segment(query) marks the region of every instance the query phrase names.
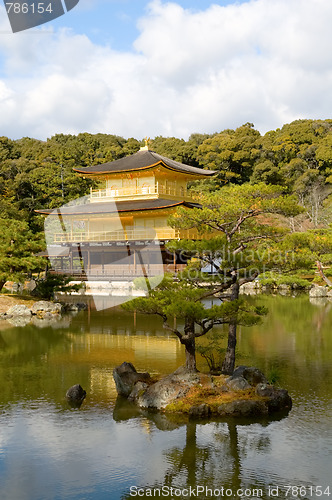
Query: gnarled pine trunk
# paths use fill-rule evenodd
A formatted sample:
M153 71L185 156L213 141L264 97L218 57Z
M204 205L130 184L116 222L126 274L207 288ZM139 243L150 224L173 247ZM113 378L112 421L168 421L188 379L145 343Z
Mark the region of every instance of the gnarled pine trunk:
M233 373L235 365L235 355L237 338L236 336L237 326L236 321L232 321L229 325L228 338L228 343L226 352L225 357L223 361L222 368L222 373L231 375Z
M185 347L186 361L186 368L190 371L197 371L196 364L195 336L195 326L194 321L188 320L185 324L185 335L182 337L181 342Z
M228 338L228 343L226 352L225 357L223 361L222 368L222 373L231 375L233 373L235 366L235 357L237 338L237 325L235 317L234 319L230 321L229 325ZM231 301L239 299L239 284L237 283L232 284Z

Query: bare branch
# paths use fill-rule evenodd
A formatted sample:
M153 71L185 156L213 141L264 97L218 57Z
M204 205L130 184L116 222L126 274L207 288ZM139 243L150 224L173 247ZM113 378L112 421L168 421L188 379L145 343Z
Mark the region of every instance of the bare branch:
M256 210L252 210L246 215L241 215L236 224L230 232L230 236L232 236L238 231L240 227L247 219L255 217L261 213L261 211Z
M229 281L220 286L219 286L216 288L214 288L205 294L196 299L196 302L201 301L201 300L221 292L228 289L233 285L236 280L236 276L233 276L231 281Z
M323 270L323 267L321 262L320 261L316 261L316 264L321 277L329 287L332 287L332 283L326 276Z
M167 318L166 319L163 323L163 328L169 331L170 331L176 335L180 340L180 342L183 338L183 334L180 331L175 328L171 327L167 322Z
M258 277L259 273L257 270L253 275L253 276L249 278L250 277L246 278L243 278L239 280L239 286L240 286L246 283L254 281L257 277Z
M246 245L245 244L250 242L264 239L274 239L272 235L261 235L259 236L253 236L245 238L240 242L238 246L232 253L234 255L242 251L246 248Z

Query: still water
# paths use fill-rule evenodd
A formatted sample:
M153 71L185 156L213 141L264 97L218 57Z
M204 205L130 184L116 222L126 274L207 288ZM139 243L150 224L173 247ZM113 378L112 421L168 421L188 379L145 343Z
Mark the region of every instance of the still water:
M56 328L30 326L5 328L0 331L0 500L116 500L134 498L243 498L332 499L332 303L310 303L307 296L294 298L263 296L255 300L267 306L270 312L262 325L239 329L238 364L258 365L267 375L278 373L280 385L288 389L293 399L293 410L283 419L246 420L223 420L206 423L189 422L139 410L117 399L112 374L113 368L124 361L131 361L138 370L158 374L170 373L184 362L183 350L178 341L163 330L158 318L130 314L118 309L96 312L83 312L58 324ZM80 409L70 409L64 398L67 388L78 382L87 392L87 397ZM199 359L199 368L205 369L204 361Z

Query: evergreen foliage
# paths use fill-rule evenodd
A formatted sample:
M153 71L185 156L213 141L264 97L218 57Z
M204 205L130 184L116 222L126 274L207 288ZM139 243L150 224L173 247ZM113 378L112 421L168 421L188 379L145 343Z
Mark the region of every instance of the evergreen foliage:
M279 199L265 216L264 222L259 228L256 222L261 220L258 212L263 210L266 202L260 201L261 207L255 207L256 223L249 217L241 227L241 239L238 233L233 235L230 249L232 253L242 242L250 252L256 252L257 263L265 258L261 252L275 252L275 239L290 230L290 235L284 239L284 250L291 249L297 260L294 270L302 263L302 268L313 270L316 260L330 266L332 252L329 226L332 214L332 120L298 120L262 135L249 122L233 130L229 129L211 134L193 133L188 140L171 137L156 137L149 145L156 152L178 161L197 167L216 169L217 177L201 182L194 182L192 186L198 196L212 194L214 201L202 211L206 221L198 226L203 230L226 228L229 221L224 214L212 215L219 196L218 191L223 186L223 205L231 203L234 210L248 206L245 193L251 184L273 193L272 187L283 186L283 196L290 195L288 217L296 199L303 209L288 218L281 219L278 210ZM95 182L77 175L72 169L109 162L136 152L145 141L133 138L126 139L117 135L81 133L76 136L69 134L57 134L45 141L27 137L14 141L6 137L0 137L0 220L1 228L0 261L1 279L18 277L42 268L41 259L34 256L43 246L43 218L35 213L35 209L54 208L88 193ZM219 243L210 241L209 246L229 244L227 232L221 230ZM234 252L232 259L240 259L244 252ZM243 188L241 196L237 198L236 186ZM191 219L192 227L199 222ZM193 210L191 217L196 217Z
M253 306L239 296L236 300L222 300L219 305L207 305L204 300L213 295L220 288L220 284L212 280L207 281L207 277L196 269L195 277L193 277L190 267L179 274L175 282L173 275L166 275L158 287L149 292L149 296L137 298L122 305L123 309L161 316L164 328L176 335L185 347L186 353L186 368L192 371L196 370L196 339L205 335L216 325L228 324L235 320L238 325L250 326L260 321L260 317L267 312L265 308L260 306ZM176 317L176 326L173 322Z
M35 289L33 290L32 295L42 299L48 300L53 299L56 292L60 292L69 293L73 291L78 291L81 285L68 285L71 280L71 277L55 274L47 275L45 278L37 280L37 284Z
M195 339L207 334L215 324L229 324L228 343L224 360L222 364L222 372L230 374L234 371L237 326L254 324L265 310L257 307L253 310L248 302L239 296L240 286L257 278L259 274L273 267L293 265L292 255L279 246L289 231L284 221L286 217L298 214L301 210L293 195L284 195L282 188L263 184L252 185L248 183L241 185L229 185L213 193L202 195L200 199L201 207L188 210L179 208L176 214L169 218L169 224L174 227L186 229L195 228L203 235L211 233L211 239L173 241L168 248L173 251L184 252L194 260L179 277L179 281L164 281L145 298L136 299L124 307L146 313L160 315L163 319L165 328L176 334L186 349L187 368L192 370L196 369L195 354ZM217 294L220 296L221 305L206 308L202 300ZM183 321L183 331L171 326L170 320L173 316ZM208 276L201 271L203 265L208 265L214 270L213 276ZM213 368L216 361L205 351Z
M6 281L10 280L20 282L24 281L28 275L41 270L46 264L45 259L35 255L45 246L40 234L34 234L29 228L26 222L13 219L12 220L0 218L0 292Z

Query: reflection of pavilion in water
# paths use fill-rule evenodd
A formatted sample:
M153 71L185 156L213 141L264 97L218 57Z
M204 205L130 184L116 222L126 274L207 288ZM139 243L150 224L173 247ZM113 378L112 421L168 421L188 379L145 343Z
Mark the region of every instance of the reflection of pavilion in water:
M88 386L84 388L89 395L89 400L98 402L115 401L117 394L112 374L113 368L119 365L125 360L134 364L138 371L148 371L151 375L164 374L174 370L184 362L184 355L180 344L176 338L166 336L129 335L119 332L118 334L96 333L91 332L83 335L75 334L71 335L72 344L70 352L66 357L66 364L84 367L88 370Z
M102 185L96 190L91 190L90 195L83 203L74 202L55 210L38 210L43 214L48 215L46 233L52 236L48 244L48 254L56 271L83 279L119 278L144 275L155 276L167 271L177 271L185 265L179 254L167 252L166 242L183 238L198 239L197 230L176 230L167 225L167 219L179 206L189 209L200 206L193 200L188 188L189 182L210 177L214 172L182 164L159 155L149 150L147 145L138 152L112 162L74 170L84 177L99 181Z

